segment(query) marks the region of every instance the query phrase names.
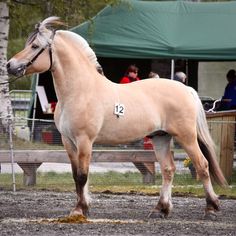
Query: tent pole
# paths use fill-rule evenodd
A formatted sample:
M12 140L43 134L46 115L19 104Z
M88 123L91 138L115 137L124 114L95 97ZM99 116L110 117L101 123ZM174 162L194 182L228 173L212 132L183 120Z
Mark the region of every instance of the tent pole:
M37 91L36 89L38 85L39 78L39 74L36 74L36 79L35 88L34 97L33 112L32 122L31 137L31 141L32 141L34 136L35 120L36 111L37 97Z
M186 59L186 74L187 76L185 84L188 85L189 71L188 59Z
M175 62L174 59L171 59L171 80L175 79L174 78Z

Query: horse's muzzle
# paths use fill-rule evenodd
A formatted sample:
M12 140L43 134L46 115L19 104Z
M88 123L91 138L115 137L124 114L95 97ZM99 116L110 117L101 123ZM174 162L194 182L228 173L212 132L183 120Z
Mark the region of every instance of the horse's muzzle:
M26 69L26 65L25 64L17 65L19 66L14 66L14 62L13 64L10 60L7 64L7 70L8 74L16 76L20 76L24 75Z

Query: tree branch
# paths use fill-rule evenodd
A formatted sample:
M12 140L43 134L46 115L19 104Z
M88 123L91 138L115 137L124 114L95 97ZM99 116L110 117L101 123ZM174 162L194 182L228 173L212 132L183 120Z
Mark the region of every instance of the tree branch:
M24 0L12 0L13 2L25 5L30 5L34 6L38 4L36 3L32 3L32 1L29 2Z

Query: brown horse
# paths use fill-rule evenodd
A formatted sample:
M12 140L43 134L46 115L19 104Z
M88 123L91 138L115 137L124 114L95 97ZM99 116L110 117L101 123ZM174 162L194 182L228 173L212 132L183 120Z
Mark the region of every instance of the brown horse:
M95 54L86 41L78 35L68 31L52 31L50 26L61 23L57 17L49 17L36 26L36 30L29 38L24 49L9 60L7 65L8 73L17 76L28 74L45 72L50 69L53 76L54 84L58 100L54 117L56 125L62 136L64 146L70 159L78 198L77 206L71 211L71 215L86 215L89 205L86 193L86 186L93 143L112 144L125 143L151 135L156 156L161 168L163 183L158 204L150 213L149 217L167 217L172 207L171 196L171 189L175 168L170 149L170 144L172 137L183 147L191 159L203 184L206 196L206 216L213 216L219 208L219 201L213 189L210 176L220 185L226 185L225 179L216 160L214 145L209 133L205 115L201 102L195 90L180 83L166 79L149 79L127 84L115 84L102 75L98 73L97 69L99 65Z

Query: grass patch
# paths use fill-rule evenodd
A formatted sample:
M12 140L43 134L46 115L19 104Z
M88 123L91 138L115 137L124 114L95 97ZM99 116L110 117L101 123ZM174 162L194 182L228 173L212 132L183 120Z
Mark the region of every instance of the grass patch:
M42 142L36 141L30 141L24 140L14 135L13 136L13 144L14 150L53 150L51 149L60 150L64 150L63 146L58 144L52 145L47 144ZM8 134L0 134L0 141L1 139L0 146L0 150L9 150L9 139L7 135Z
M157 174L156 177L156 185L146 184L142 184L142 177L140 173L134 172L120 173L111 171L104 173L90 173L89 179L90 191L94 193L112 193L116 194L127 193L133 193L154 195L158 195L160 191L161 185L161 175ZM75 191L75 187L73 179L71 173L39 172L37 175L37 182L36 186L30 187L23 186L23 174L16 174L16 186L17 190L24 189L60 191ZM203 188L201 183L196 180L192 179L190 174L186 173L187 174L176 174L174 179L173 186L173 195L178 196L185 196L187 195L200 197L204 197L204 193ZM231 184L228 188L221 188L217 186L213 186L217 194L223 197L236 199L236 171L235 169ZM0 189L11 190L12 186L12 179L11 174L0 174Z

